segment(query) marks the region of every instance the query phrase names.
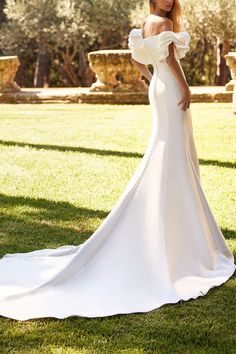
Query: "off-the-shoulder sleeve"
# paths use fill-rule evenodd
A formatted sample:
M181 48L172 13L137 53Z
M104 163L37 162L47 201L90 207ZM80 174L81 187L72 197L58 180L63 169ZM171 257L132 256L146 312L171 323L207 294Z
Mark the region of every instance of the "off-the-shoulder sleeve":
M142 64L144 64L146 65L151 63L151 61L147 51L147 49L144 45L144 41L141 33L141 29L137 29L135 28L131 30L128 36L128 46L130 50L131 48L131 57Z
M184 58L186 54L190 49L189 44L190 40L190 36L188 32L186 31L178 32L168 31L164 31L159 34L157 44L158 48L158 59L160 62L164 62L166 58L169 54L169 46L172 42L174 43L174 47L175 57L178 59Z

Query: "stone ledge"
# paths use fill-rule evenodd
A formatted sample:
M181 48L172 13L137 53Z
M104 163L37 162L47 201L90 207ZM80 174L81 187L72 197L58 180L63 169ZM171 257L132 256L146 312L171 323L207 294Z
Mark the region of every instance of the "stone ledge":
M144 92L90 92L88 87L82 88L77 88L23 88L18 92L10 92L0 93L0 103L89 103L112 104L148 104L148 94ZM226 91L224 86L191 86L190 89L192 94L191 98L191 102L232 102L233 91Z

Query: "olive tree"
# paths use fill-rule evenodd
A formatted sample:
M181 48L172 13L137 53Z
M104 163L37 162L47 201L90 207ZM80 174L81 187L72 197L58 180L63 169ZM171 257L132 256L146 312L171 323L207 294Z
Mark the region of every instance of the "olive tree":
M5 12L7 20L5 24L1 26L0 47L7 53L12 52L19 53L23 61L26 53L34 58L35 68L35 85L37 85L38 77L43 77L40 73L47 63L53 67L55 73L59 75L64 84L76 86L90 85L93 75L87 61L87 53L91 50L111 48L121 48L126 46L127 33L129 26L129 12L136 7L138 3L142 3L143 0L133 2L128 0L90 0L86 1L74 0L31 0L30 2L26 0L6 0Z

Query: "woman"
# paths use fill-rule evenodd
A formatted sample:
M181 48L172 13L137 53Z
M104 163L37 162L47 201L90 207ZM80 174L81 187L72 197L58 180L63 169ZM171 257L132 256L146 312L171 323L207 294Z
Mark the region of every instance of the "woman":
M146 37L158 34L164 31L180 31L180 25L178 19L180 16L181 9L180 5L178 1L170 0L169 1L163 0L149 0L150 6L150 15L144 23L143 28L146 27L142 32L145 38ZM169 46L169 54L166 58L166 62L174 75L179 84L182 94L181 101L177 104L183 104L181 109L185 110L189 108L191 96L191 92L189 88L184 75L181 67L176 60L174 53L174 45L172 41ZM146 66L141 64L133 58L132 60L134 64L150 82L152 75ZM170 19L173 18L173 21Z
M222 284L235 272L235 266L233 256L212 214L200 184L198 159L193 138L190 108L190 92L179 61L189 49L188 43L190 38L187 32L175 32L178 27L177 19L180 12L180 6L177 0L151 1L151 12L142 29L133 28L129 34L129 46L132 51L133 62L150 81L148 95L152 111L153 126L151 135L144 155L136 171L115 205L98 229L84 243L77 246L65 246L55 249L36 250L28 253L6 254L0 261L0 315L20 320L43 317L65 318L71 316L98 317L124 313L145 312L158 308L164 304L193 299L206 294L210 288ZM152 64L154 69L153 76L147 68L146 64Z

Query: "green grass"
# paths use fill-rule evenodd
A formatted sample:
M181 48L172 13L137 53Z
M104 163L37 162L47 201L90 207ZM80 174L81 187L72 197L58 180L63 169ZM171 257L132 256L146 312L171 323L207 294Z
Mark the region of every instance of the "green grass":
M35 249L55 247L68 244L76 245L87 239L104 219L118 198L134 172L145 150L151 129L151 115L150 106L72 105L0 105L0 199L1 205L0 254L31 251ZM235 353L236 342L234 317L236 312L235 296L236 290L235 274L224 285L210 289L206 296L173 305L169 304L148 313L123 315L92 319L77 317L60 320L50 318L33 320L22 322L0 317L0 353L80 353L85 354L96 353L185 353ZM202 185L211 208L231 248L236 256L235 180L236 152L236 118L233 114L229 103L207 104L192 103L193 128L200 164Z

